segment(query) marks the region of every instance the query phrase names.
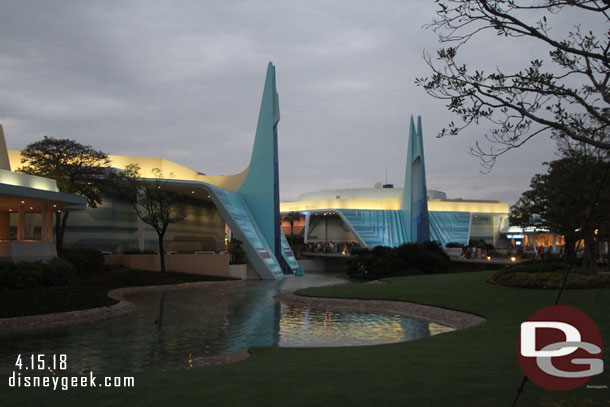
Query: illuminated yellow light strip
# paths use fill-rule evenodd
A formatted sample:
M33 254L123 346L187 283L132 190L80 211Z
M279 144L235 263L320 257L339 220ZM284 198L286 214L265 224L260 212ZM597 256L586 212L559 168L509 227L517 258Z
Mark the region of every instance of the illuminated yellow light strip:
M345 199L328 199L324 200L299 201L285 202L280 202L280 212L290 212L295 211L302 212L314 210L349 209L376 210L400 210L401 203L401 199L385 200ZM504 203L479 202L463 201L447 201L433 200L428 202L428 210L434 212L440 211L447 212L497 213L509 213L509 205Z

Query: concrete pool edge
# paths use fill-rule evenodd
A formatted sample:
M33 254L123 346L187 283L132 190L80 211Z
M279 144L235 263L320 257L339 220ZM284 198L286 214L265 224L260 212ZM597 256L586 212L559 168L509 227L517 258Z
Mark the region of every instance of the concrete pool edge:
M127 295L142 292L162 291L164 290L171 291L210 285L223 285L241 283L241 280L229 280L225 281L207 281L183 283L178 284L126 287L110 290L107 294L107 296L120 302L106 307L99 307L73 311L29 316L4 318L0 318L0 333L19 333L28 331L72 325L115 317L127 314L137 309L137 306L131 303L124 298Z
M434 306L418 304L404 301L382 300L358 299L329 298L300 296L291 292L274 296L275 300L283 303L309 306L313 308L327 307L339 310L352 310L367 313L375 313L394 314L435 323L459 330L476 326L488 321L481 316Z

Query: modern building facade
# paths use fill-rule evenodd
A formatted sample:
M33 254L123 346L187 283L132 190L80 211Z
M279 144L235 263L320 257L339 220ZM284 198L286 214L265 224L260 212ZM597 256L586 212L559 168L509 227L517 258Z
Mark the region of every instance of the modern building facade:
M187 218L173 227L167 238L170 250L196 251L217 248L224 240L226 224L236 238L240 240L251 264L262 279L281 279L286 274L301 273L301 269L280 229L277 127L280 118L278 95L276 90L275 67L269 62L250 165L239 174L227 176L210 176L160 158L110 156L114 168L123 169L129 164L139 164L144 182L156 178L153 169L160 169L164 175L173 174L173 178L166 180L165 187L183 197L182 204ZM153 238L126 202L121 201L117 196L107 193L104 202L99 208L89 209L71 219L67 227L65 241L66 246L86 246L114 252L130 247L141 248L151 245ZM20 152L11 152L10 160L16 164L20 163Z
M508 228L508 205L495 201L448 199L444 192L427 190L421 117L410 122L404 188L371 188L317 191L301 195L299 201L279 203L278 144L279 103L275 78L275 67L269 62L250 164L243 172L228 176L211 176L161 158L110 155L111 167L124 170L129 164L138 164L143 181L155 181L155 169L172 178L164 180L164 187L182 196L180 205L185 217L181 222L171 225L166 236L166 247L169 252L188 253L225 251L226 235L239 239L252 267L261 279L279 279L288 274L297 274L302 271L281 229L280 213L297 212L302 213L305 241L353 241L364 247L397 246L403 243L436 240L445 245L450 242L468 243L469 239L476 238L497 245L502 230ZM0 150L0 239L13 240L25 239L29 230L47 244L52 240L51 208L57 210L86 209L71 214L64 239L65 247L92 247L110 253L122 253L132 250L157 250L157 234L137 217L132 207L117 194L107 190L98 208L85 208L84 198L59 192L54 182L9 172L11 164L16 169L21 163L20 151L7 152L2 137ZM31 210L40 215L27 215L25 199L15 198L30 196L38 200ZM16 216L3 214L11 205L19 212ZM28 182L47 185L25 191ZM26 226L30 217L41 226ZM9 235L14 222L16 226L15 239ZM10 188L22 188L16 192Z
M298 201L281 203L281 213L297 212L302 214L302 220L297 223L297 231L303 229L304 241L349 241L358 243L361 247L388 246L398 246L403 243L436 240L444 246L448 243L455 242L467 245L470 239L480 239L497 246L502 238L501 232L508 228L509 205L496 201L448 199L444 192L427 189L421 120L418 116L417 126L411 118L408 146L404 188L394 188L390 185L378 188L344 189L316 191L300 195Z

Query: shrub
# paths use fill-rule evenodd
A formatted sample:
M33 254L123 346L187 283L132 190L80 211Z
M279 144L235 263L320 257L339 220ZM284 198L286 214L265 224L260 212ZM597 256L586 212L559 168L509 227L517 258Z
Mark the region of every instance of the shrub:
M64 249L60 252L59 257L73 264L78 272L92 272L101 271L104 266L104 256L100 251L93 249Z
M2 261L0 264L0 286L4 288L27 288L39 285L40 279L42 272L42 262L26 262L22 261L18 262Z
M352 256L348 265L348 274L351 278L369 280L393 276L440 273L450 271L450 261L438 242L426 242L422 244L416 243L408 243L395 248L383 246L378 246L370 250L366 249L357 249L352 251Z
M561 286L567 266L561 262L551 260L547 261L529 261L497 271L489 278L488 283L499 285L524 288L545 289L555 289ZM606 288L610 287L610 275L606 275L586 273L581 269L576 268L571 271L566 284L566 288Z
M230 264L243 264L247 263L247 257L245 252L241 246L242 242L240 240L233 238L231 242L229 243L228 247L228 251L230 255Z
M70 262L60 258L56 257L47 263L43 263L42 270L40 277L40 283L44 286L60 286L69 284L74 278L78 269Z
M30 288L44 286L57 286L69 284L74 277L76 269L71 263L59 258L55 258L50 261L45 263L41 261L29 262L10 262L6 261L0 262L0 287L5 288Z
M465 245L459 242L448 242L446 245L447 248L463 248L464 246Z

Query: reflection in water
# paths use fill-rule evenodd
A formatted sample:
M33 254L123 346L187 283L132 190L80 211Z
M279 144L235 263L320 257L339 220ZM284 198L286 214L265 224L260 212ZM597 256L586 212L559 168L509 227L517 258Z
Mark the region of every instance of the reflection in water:
M146 370L165 370L186 367L192 358L230 353L254 346L339 346L387 343L419 338L444 331L446 327L401 317L336 311L284 305L273 300L273 296L300 288L340 283L347 281L341 276L322 274L310 274L305 277L290 277L281 281L245 282L233 285L206 286L181 290L134 294L127 298L139 307L134 313L116 318L22 334L0 335L0 371L12 371L18 354L67 354L69 370L85 373L127 372Z

